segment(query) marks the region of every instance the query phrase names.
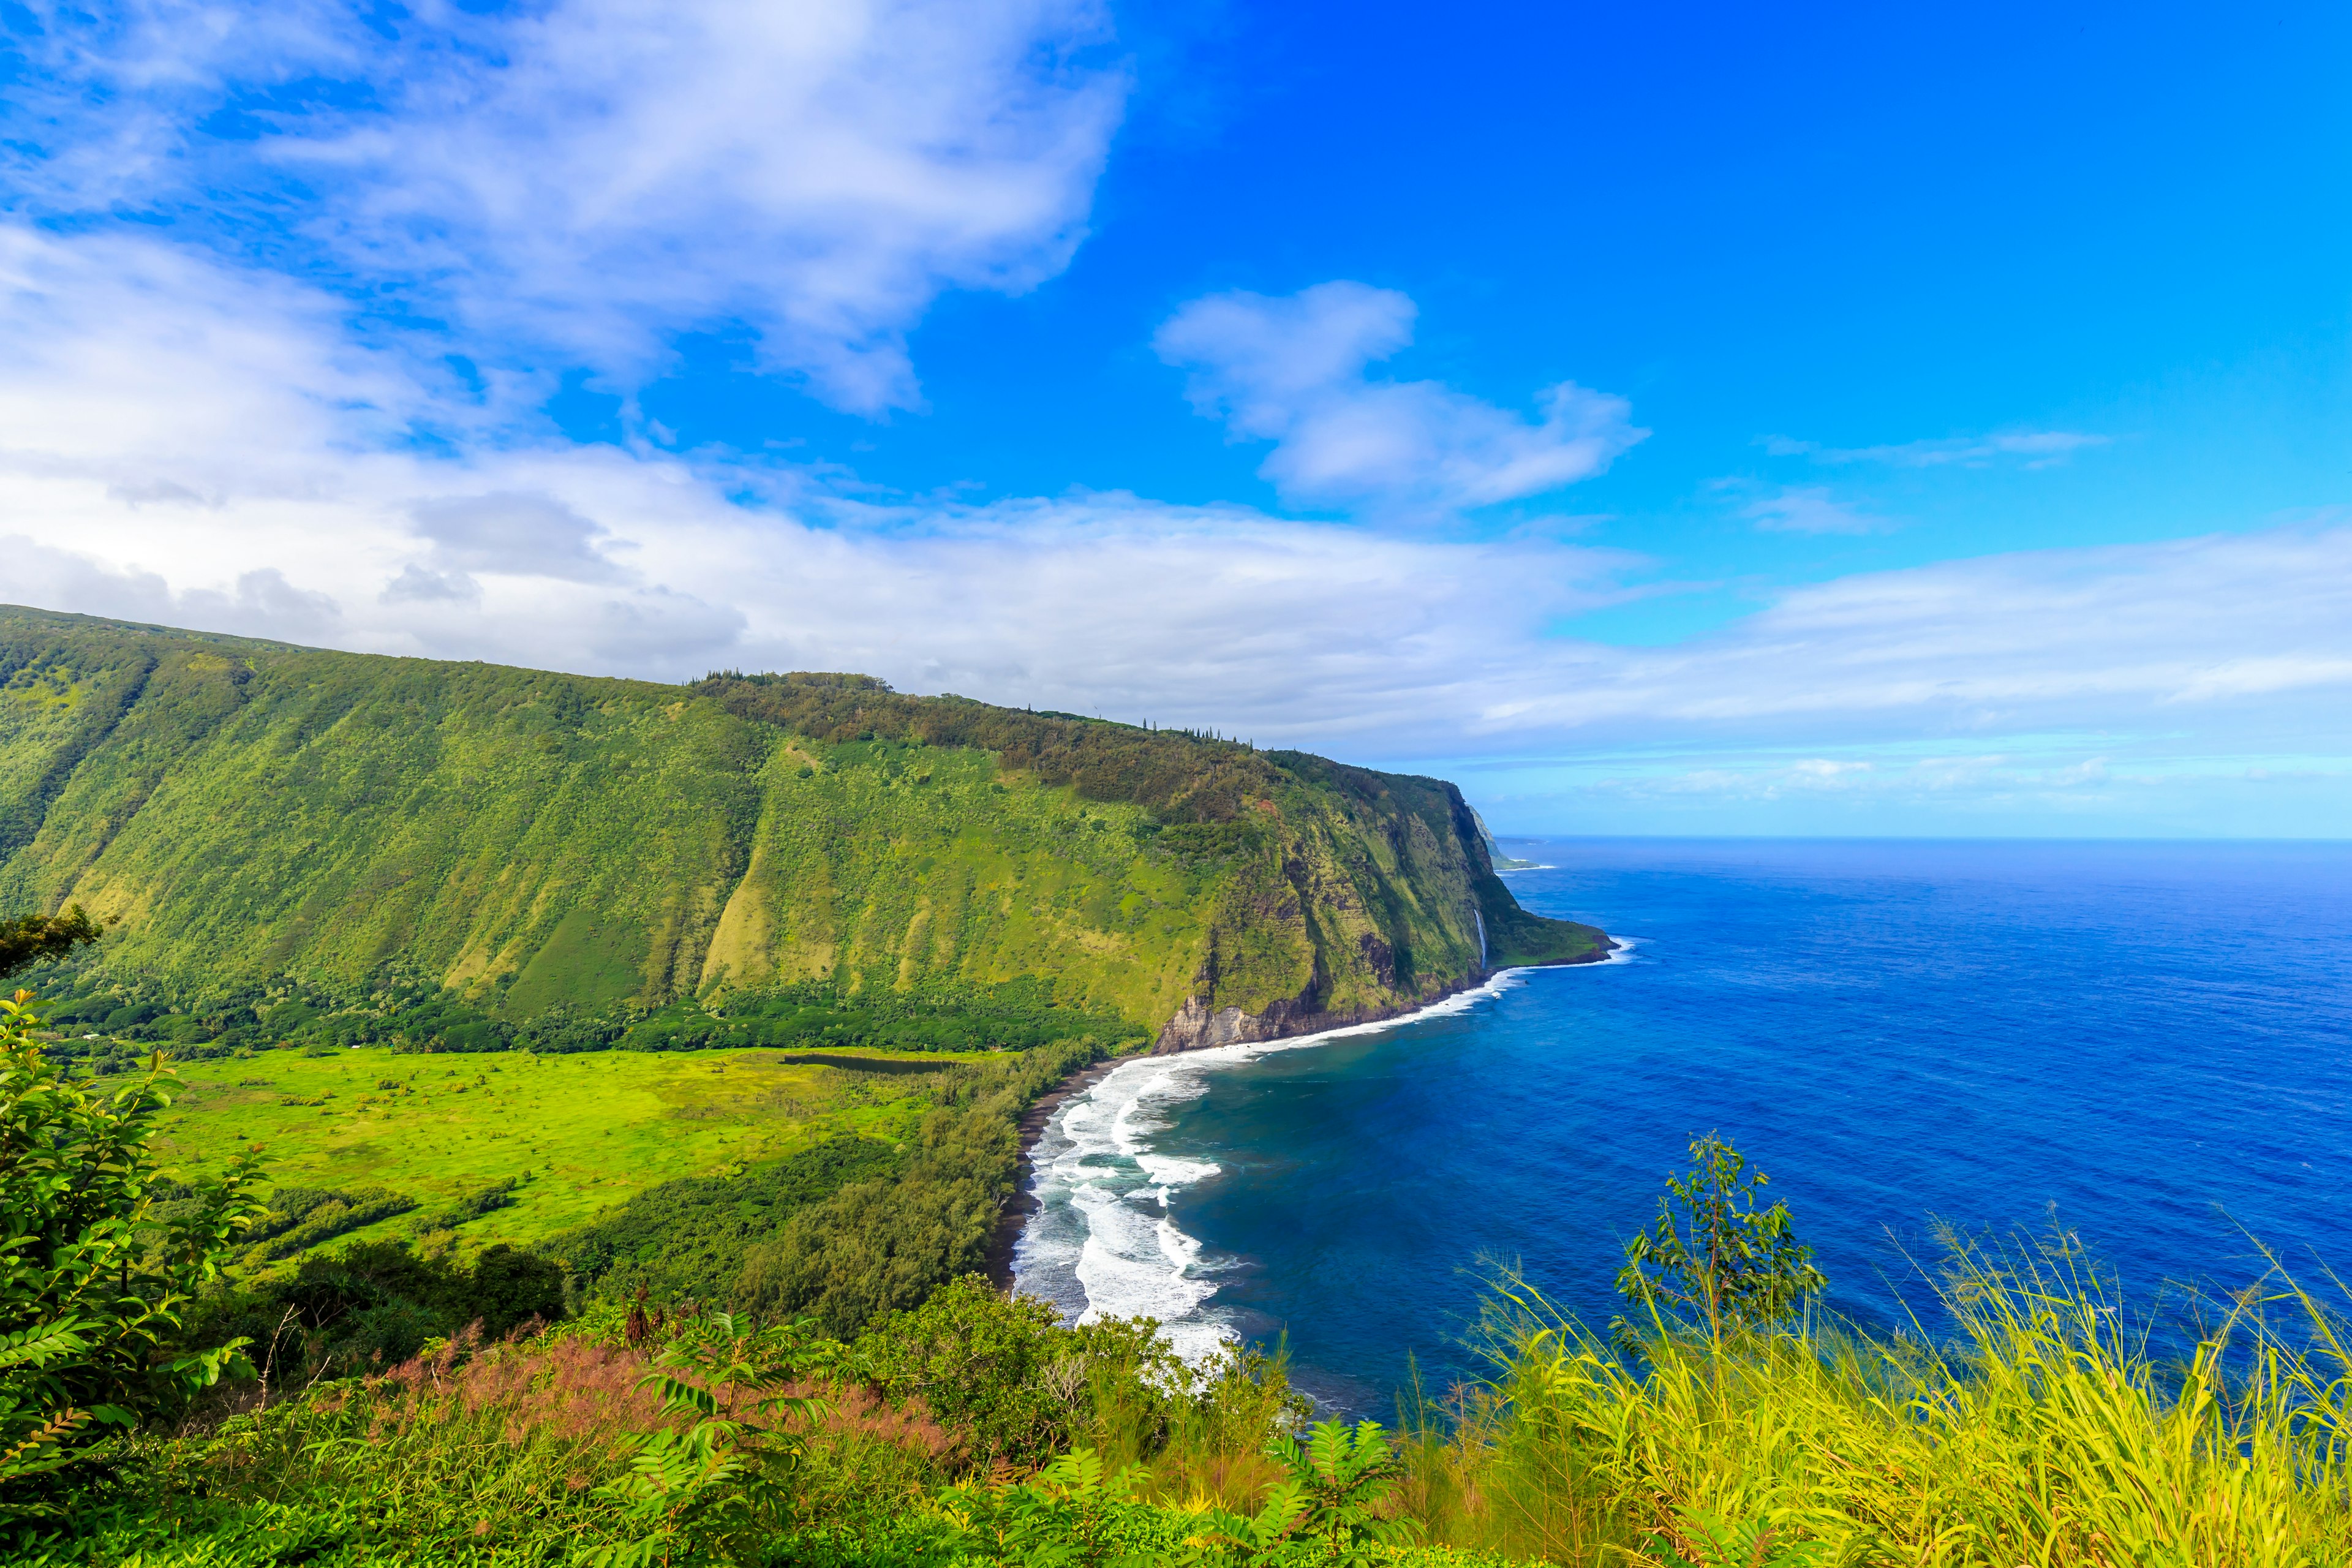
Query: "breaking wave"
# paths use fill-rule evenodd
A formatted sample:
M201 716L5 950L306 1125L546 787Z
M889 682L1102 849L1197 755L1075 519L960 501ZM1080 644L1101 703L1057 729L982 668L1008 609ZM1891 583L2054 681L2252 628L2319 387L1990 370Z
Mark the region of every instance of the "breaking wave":
M1032 1152L1033 1192L1038 1203L1014 1249L1016 1288L1055 1303L1071 1321L1145 1315L1157 1320L1179 1353L1196 1363L1239 1336L1213 1304L1222 1276L1240 1260L1204 1256L1201 1242L1176 1226L1173 1195L1222 1173L1214 1161L1169 1156L1154 1147L1177 1108L1206 1093L1208 1075L1280 1051L1295 1050L1465 1011L1520 984L1524 970L1505 970L1470 989L1398 1017L1292 1037L1129 1060L1066 1101L1053 1113Z

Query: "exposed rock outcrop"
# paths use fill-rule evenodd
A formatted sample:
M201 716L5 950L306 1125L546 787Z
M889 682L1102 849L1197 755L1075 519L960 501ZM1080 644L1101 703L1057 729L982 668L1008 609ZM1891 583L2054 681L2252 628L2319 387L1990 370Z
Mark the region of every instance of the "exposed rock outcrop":
M1401 1016L1486 982L1490 972L1480 971L1454 984L1433 986L1427 994L1386 1007L1350 1012L1335 1012L1318 1006L1311 991L1302 996L1276 1001L1257 1015L1234 1005L1212 1011L1197 995L1188 995L1175 1015L1164 1024L1156 1037L1151 1054L1160 1055L1289 1037ZM1588 953L1526 967L1560 966L1602 962L1621 946L1616 941L1596 931L1597 943Z
M1236 1005L1212 1013L1197 996L1188 996L1178 1011L1161 1028L1153 1046L1154 1054L1171 1054L1276 1037L1276 1030L1261 1016L1251 1016Z

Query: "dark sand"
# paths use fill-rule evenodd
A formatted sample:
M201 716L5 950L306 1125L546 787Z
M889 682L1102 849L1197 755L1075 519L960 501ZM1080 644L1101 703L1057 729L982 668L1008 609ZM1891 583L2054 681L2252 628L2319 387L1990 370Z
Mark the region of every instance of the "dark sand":
M1009 1289L1013 1282L1013 1255L1022 1228L1040 1205L1033 1191L1034 1172L1031 1152L1052 1114L1066 1098L1092 1087L1121 1062L1134 1058L1118 1058L1097 1062L1068 1077L1029 1107L1018 1123L1022 1152L1013 1192L1003 1205L987 1254L985 1267L988 1278L997 1288Z

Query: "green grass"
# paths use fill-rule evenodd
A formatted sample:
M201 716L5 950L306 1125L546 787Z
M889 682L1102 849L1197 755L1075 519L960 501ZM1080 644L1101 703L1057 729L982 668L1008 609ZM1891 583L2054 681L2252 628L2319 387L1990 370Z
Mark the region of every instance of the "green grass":
M1492 1307L1496 1373L1412 1442L1406 1483L1375 1506L1421 1543L1364 1555L1398 1565L1538 1563L1600 1568L2329 1568L2352 1560L2347 1363L2337 1312L2277 1274L2219 1311L2184 1363L2156 1355L2127 1306L2063 1244L2000 1256L1958 1247L1943 1276L1947 1337L1875 1337L1816 1326L1712 1338L1654 1323L1622 1345L1556 1311L1511 1279ZM87 1508L43 1563L252 1563L280 1562L555 1563L628 1535L613 1491L639 1433L663 1424L610 1311L527 1342L318 1389L205 1431L146 1439L118 1503ZM991 1474L994 1433L1033 1433L1016 1469L1076 1442L1145 1466L1136 1501L1110 1510L1111 1535L1160 1562L1183 1562L1207 1507L1254 1510L1281 1472L1262 1449L1286 1401L1278 1364L1177 1396L1128 1327L1014 1331L1021 1310L967 1289L824 1355L847 1373L798 1461L760 1505L773 1521L705 1563L1038 1564L1089 1561L1075 1539L1000 1554L955 1527L967 1506L939 1489ZM1330 1560L1296 1539L1249 1560L1257 1568L1304 1568Z
M1937 1332L1884 1337L1822 1326L1714 1338L1648 1327L1626 1352L1508 1278L1495 1316L1497 1377L1464 1401L1458 1424L1431 1428L1419 1453L1415 1507L1438 1537L1565 1564L1682 1562L1696 1568L1811 1568L1877 1563L1956 1568L2063 1564L2096 1568L2313 1568L2352 1562L2352 1369L2340 1314L2277 1271L2236 1299L2196 1303L2194 1347L2176 1358L2158 1349L2146 1321L2065 1240L1996 1252L1951 1238Z
M388 1186L428 1205L488 1183L514 1179L513 1203L457 1227L466 1244L532 1243L573 1226L649 1186L786 1155L838 1131L898 1143L910 1136L931 1102L925 1089L937 1074L857 1071L862 1057L844 1052L840 1067L783 1060L812 1054L756 1049L674 1053L418 1055L360 1047L315 1057L290 1050L180 1065L186 1090L167 1115L157 1149L167 1161L195 1170L217 1170L234 1152L258 1143L278 1185L333 1188ZM929 1053L884 1061L944 1069L987 1053ZM402 1215L350 1235L360 1238L403 1234L409 1220Z

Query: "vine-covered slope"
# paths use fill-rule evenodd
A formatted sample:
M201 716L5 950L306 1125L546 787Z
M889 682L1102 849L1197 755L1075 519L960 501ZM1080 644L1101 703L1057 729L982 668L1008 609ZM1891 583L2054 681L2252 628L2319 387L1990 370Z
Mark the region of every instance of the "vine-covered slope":
M1392 1012L1509 963L1583 961L1607 951L1600 931L1521 911L1492 870L1474 819L1454 786L1185 734L896 693L864 676L719 676L686 687L328 651L0 607L0 909L50 910L74 901L116 924L97 961L110 978L200 997L285 974L353 984L394 963L503 1016L524 1019L555 1005L647 1008L819 983L845 998L1047 978L1064 1005L1127 1020L1172 1047Z

